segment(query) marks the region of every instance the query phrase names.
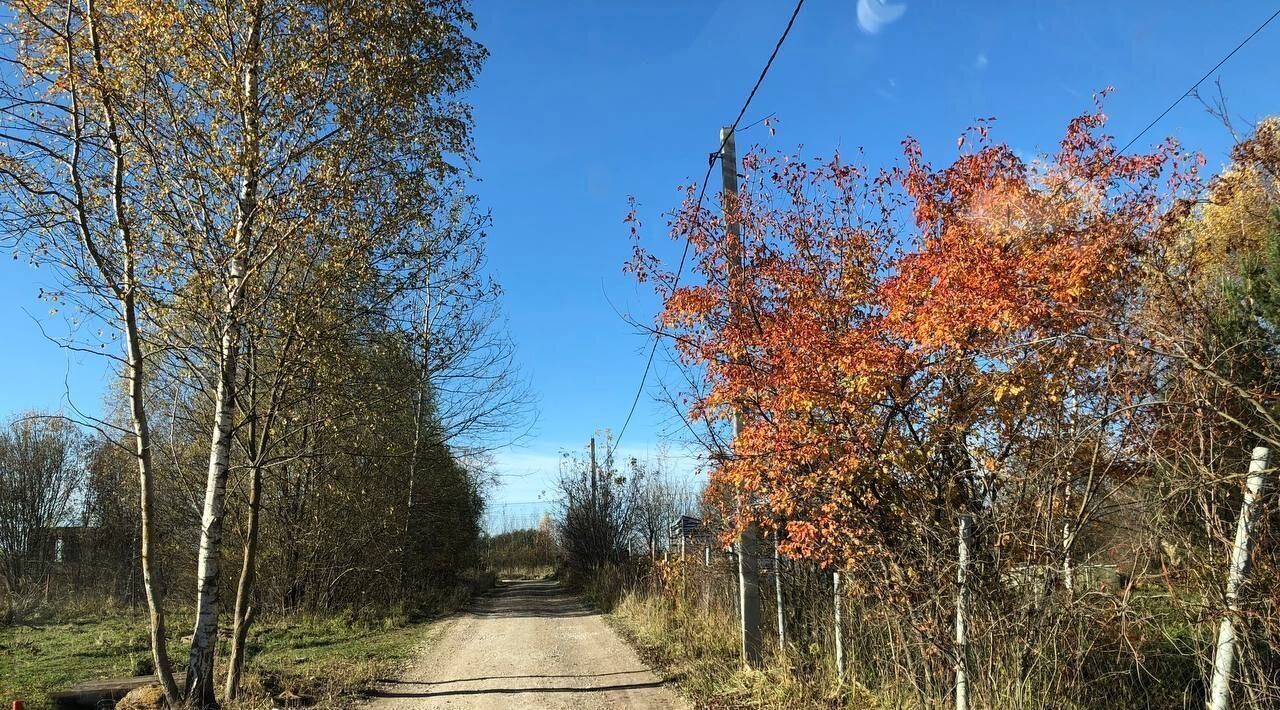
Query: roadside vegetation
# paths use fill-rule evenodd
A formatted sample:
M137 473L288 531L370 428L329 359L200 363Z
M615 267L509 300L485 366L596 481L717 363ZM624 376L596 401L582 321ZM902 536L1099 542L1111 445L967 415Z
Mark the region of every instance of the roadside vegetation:
M1117 151L1100 107L1070 122L1058 151L1027 161L996 140L987 121L962 136L959 158L935 167L915 142L905 142L903 164L882 171L842 160L752 152L743 157L743 187L717 208L701 204L693 187L669 220L673 238L691 245L683 281L641 248L630 268L665 300L656 328L670 337L689 388L673 400L706 450L708 482L698 499L678 499L662 513L670 526L656 547L643 524L647 471L607 459L568 468L560 486L565 503L556 522L567 577L701 707L965 708L1228 707L1265 709L1280 704L1279 548L1274 544L1280 510L1270 495L1280 454L1280 120L1267 119L1239 138L1228 165L1215 176L1201 173L1205 160L1170 141L1145 154ZM739 595L760 597L758 657L743 653ZM739 577L739 557L761 566Z
M837 707L878 708L874 698L852 686L838 688L823 645L800 650L790 647L782 654L773 646L759 669L747 669L741 661L740 640L733 599L722 590L732 589L720 579L717 592L706 606L691 598L677 605L664 595L633 590L623 595L608 617L613 624L662 675L700 708L754 708Z

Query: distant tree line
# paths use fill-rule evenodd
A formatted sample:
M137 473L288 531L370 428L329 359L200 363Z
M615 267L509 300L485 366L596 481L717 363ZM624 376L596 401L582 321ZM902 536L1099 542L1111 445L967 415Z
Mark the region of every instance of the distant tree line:
M549 516L544 516L542 523L536 528L508 530L486 537L483 542L482 551L485 567L503 577L520 576L540 577L554 574L561 561L560 551L553 532Z
M569 572L584 575L601 568L640 559L653 560L667 550L672 526L681 515L696 514L700 506L695 492L673 469L664 451L649 461L633 458L619 461L610 436L603 436L598 450L594 439L585 456L567 451L562 455L558 485L559 507L555 517L556 535L563 555L562 566Z

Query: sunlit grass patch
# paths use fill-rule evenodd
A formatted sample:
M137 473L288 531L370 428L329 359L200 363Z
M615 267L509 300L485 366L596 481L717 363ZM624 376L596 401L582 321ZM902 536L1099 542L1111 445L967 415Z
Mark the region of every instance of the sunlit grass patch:
M255 625L250 631L246 672L243 681L244 699L237 704L246 707L270 707L275 697L283 693L300 696L321 707L342 707L352 703L381 680L393 677L421 644L435 638L439 622L410 623L405 615L364 618L343 614L268 620ZM7 706L12 699L21 698L30 710L51 709L48 694L89 680L129 677L151 670L147 620L142 614L119 613L108 616L4 628L0 633L0 702ZM170 654L178 670L186 659L186 644L170 629ZM218 658L225 659L229 651L224 639Z

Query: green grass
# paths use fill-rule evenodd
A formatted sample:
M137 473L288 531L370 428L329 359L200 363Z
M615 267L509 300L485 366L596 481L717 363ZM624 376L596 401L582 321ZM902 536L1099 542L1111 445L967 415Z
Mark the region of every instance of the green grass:
M420 644L435 638L438 622L408 623L403 616L376 620L357 619L347 616L270 619L253 626L248 645L248 660L243 686L246 695L240 707L270 707L274 696L286 690L312 699L320 707L345 707L380 679L393 677ZM30 710L51 708L46 694L88 680L132 676L150 659L145 616L122 612L110 612L104 615L0 629L0 704L6 707L13 698L23 698ZM172 634L169 651L179 667L185 658L186 646ZM219 657L225 658L227 651L224 643Z
M280 621L265 624L251 635L248 649L250 654L244 685L246 696L243 707L272 707L271 698L284 691L307 697L321 707L344 707L350 705L378 681L393 678L419 646L434 640L442 628L441 622L407 623L401 618L393 617L380 621L355 621L341 616Z
M34 710L49 707L46 696L48 692L88 680L134 675L138 663L149 657L145 617L114 613L99 619L73 619L57 623L38 622L30 626L0 628L0 704L7 706L12 699L21 698Z

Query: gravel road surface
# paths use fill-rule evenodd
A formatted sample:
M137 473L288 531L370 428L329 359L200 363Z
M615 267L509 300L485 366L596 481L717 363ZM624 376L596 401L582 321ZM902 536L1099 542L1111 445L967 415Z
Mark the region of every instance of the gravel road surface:
M566 709L635 708L641 710L685 710L689 707L650 670L602 618L554 581L503 581L493 593L477 601L472 609L447 622L446 628L422 652L401 679L379 690L368 707L372 710L478 709L537 708Z

